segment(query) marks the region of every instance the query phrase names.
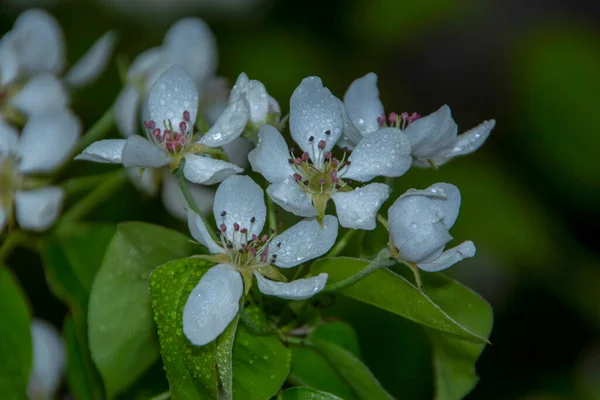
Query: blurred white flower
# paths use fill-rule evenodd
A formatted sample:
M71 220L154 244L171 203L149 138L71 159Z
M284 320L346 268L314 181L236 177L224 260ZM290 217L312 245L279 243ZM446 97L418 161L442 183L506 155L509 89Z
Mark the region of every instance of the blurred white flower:
M342 110L344 117L344 134L346 141L344 145L353 146L364 136L368 135L387 125L400 129L405 133L411 144L413 160L413 164L420 167L435 167L443 165L455 157L472 153L480 147L488 137L495 124L495 120L485 121L476 127L458 136L458 128L451 116L450 109L447 105L442 106L439 110L423 118L416 113L390 113L386 121L384 108L379 98L379 92L377 88L377 75L371 72L352 82L345 94Z
M8 224L15 220L22 229L37 231L43 231L52 225L59 216L64 196L63 190L56 186L41 187L32 175L52 173L66 161L77 142L81 129L80 121L70 110L62 109L34 115L30 117L19 136L14 127L0 120L0 231Z
M414 263L421 269L430 272L442 270L449 267L465 258L474 257L476 249L472 241L466 241L451 249L444 251L446 244L452 240L449 230L457 219L461 202L460 192L456 186L446 183L437 183L424 190L411 189L397 199L388 211L388 218L391 241L398 251L399 255L402 260Z
M66 353L63 341L59 333L56 328L47 322L37 319L33 319L31 326L33 360L27 390L27 395L30 400L47 400L54 399L58 390L66 368Z
M348 180L367 182L378 176L398 177L404 174L411 165L410 144L400 130L393 128L380 129L360 140L350 156L345 148L341 161L334 157L331 150L341 137L344 123L340 101L323 85L317 76L304 79L292 95L290 102L290 129L292 137L302 150L301 156L297 157L289 150L283 137L274 127L267 125L260 127L258 147L249 154L249 160L253 170L262 174L271 184L266 191L270 197L285 210L304 217L323 216L328 199L332 199L336 205L337 213L341 225L350 228L371 230L375 228L376 213L389 195L389 186L376 182L353 190Z
M242 97L245 97L249 105L249 122L257 128L264 124L268 123L272 125L276 124L279 120L281 112L279 104L273 97L269 95L264 85L259 80L250 80L245 73L241 73L231 91L229 103L233 102Z
M315 277L288 282L271 264L284 268L290 268L325 254L335 244L339 224L334 216L325 216L322 226L314 218L302 220L278 236L261 235L266 218L266 209L263 190L248 176L230 176L217 188L213 210L220 240L219 244L215 242L200 217L191 211L188 215L188 223L192 236L214 255L209 258L216 263L201 279L188 298L183 314L183 331L190 341L197 345L204 345L215 339L229 324L238 312L240 299L243 293L249 291L253 274L257 281L259 290L265 294L293 300L307 299L323 289L327 280L327 274L321 274Z

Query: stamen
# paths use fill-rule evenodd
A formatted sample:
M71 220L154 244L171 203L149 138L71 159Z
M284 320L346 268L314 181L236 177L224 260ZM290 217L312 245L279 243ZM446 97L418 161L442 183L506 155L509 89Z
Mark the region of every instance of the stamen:
M325 149L326 145L326 142L324 140L320 140L318 144L318 148L321 150Z
M331 134L331 130L326 130L325 133L325 135L330 135Z
M309 138L309 142L311 142L311 144L314 140L315 139L314 136L310 136Z
M183 113L183 117L184 121L190 122L191 120L191 119L189 111L185 110Z
M149 121L144 121L144 126L148 129L154 129L156 125L155 121L151 120Z
M184 134L187 128L187 125L185 121L181 121L179 125L180 131L183 135Z
M377 117L377 121L380 126L383 126L385 123L385 116L383 115L381 115Z
M236 231L236 232L240 230L240 226L237 222L235 223L234 224L234 231Z
M302 175L301 175L298 173L294 173L293 176L296 181L301 181L302 179Z
M222 232L226 232L227 228L225 224L223 223L224 224L220 224L220 228Z
M255 223L256 219L254 216L252 217L251 217L250 221L251 223Z
M225 217L227 213L226 211L222 211L220 215L223 217Z
M303 152L301 159L303 161L308 161L310 156L308 152Z
M394 112L391 112L388 117L389 122L392 124L392 125L396 123L398 119L398 114Z
M325 160L329 161L332 157L332 152L330 151L326 151L328 152L325 152L324 156Z

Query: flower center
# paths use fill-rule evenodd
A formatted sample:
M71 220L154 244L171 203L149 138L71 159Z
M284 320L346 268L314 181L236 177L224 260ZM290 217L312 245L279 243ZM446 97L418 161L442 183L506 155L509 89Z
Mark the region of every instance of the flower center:
M186 148L192 140L193 133L189 110L188 112L186 109L183 113L183 119L179 124L176 131L173 127L171 120L167 120L163 121L164 130L159 128L154 120L144 121L144 125L146 129L147 138L158 147L170 154L177 155L185 151Z
M377 119L378 124L382 127L394 127L403 130L411 123L421 118L421 115L415 112L411 114L404 112L400 114L394 113L396 112L392 112L388 115L387 124L386 121L385 115L380 115Z

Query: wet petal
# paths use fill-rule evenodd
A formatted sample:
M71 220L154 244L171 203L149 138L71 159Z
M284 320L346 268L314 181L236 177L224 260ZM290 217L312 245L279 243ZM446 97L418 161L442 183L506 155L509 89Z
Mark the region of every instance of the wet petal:
M438 155L432 159L433 163L437 166L440 166L444 164L454 157L470 154L480 148L487 139L495 125L495 120L488 120L462 134L458 135L457 139L454 145L438 153Z
M455 247L444 251L439 257L432 261L423 263L419 263L417 264L419 268L425 271L432 272L440 271L449 267L466 258L474 257L476 250L475 245L470 241L466 241Z
M225 264L218 264L205 273L198 284L192 291L185 305L183 312L183 331L187 338L195 345L201 346L211 342L218 337L235 317L239 309L239 301L243 291L243 283L240 274Z
M348 228L356 229L373 230L376 226L376 216L379 209L388 197L390 193L390 189L387 185L379 183L372 183L361 188L358 188L348 192L338 192L331 196L336 206L336 211L341 226Z
M264 200L264 192L250 177L246 176L233 175L225 179L219 186L215 195L213 211L217 227L224 223L227 229L225 233L227 238L233 242L234 230L234 223L239 224L240 229L248 229L248 238L255 234L260 237L266 218L266 208ZM226 215L222 216L223 211Z
M162 63L165 57L164 49L161 47L155 47L146 50L138 55L134 60L130 66L128 72L128 79L135 80L138 76L142 74L146 74L150 71L156 69L158 65Z
M454 225L459 213L461 202L461 197L459 189L454 185L442 182L434 184L424 190L409 189L405 194L400 197L405 198L411 196L419 196L423 197L414 201L413 206L418 208L418 212L423 213L428 213L431 217L430 221L437 221L440 217L449 230Z
M16 153L18 150L18 133L16 129L11 125L4 121L0 117L0 159L8 153Z
M239 137L245 128L249 117L249 108L246 100L243 96L228 105L210 129L201 138L198 143L211 147L218 147L228 143Z
M148 168L130 167L126 168L126 172L130 180L135 187L143 193L149 196L155 196L158 191L160 182L160 178L158 173L158 169L152 168ZM181 219L185 219L185 212L183 218Z
M249 80L246 74L242 72L239 76L234 86L231 91L231 100L237 100L240 96L245 96L249 107L249 119L254 123L264 123L269 112L270 102L268 93L264 85L260 81L254 80Z
M37 231L42 231L50 227L58 218L62 207L64 196L63 189L53 186L35 190L29 191L17 191L15 195L15 208L17 221L20 227L26 230Z
M18 78L19 70L19 62L16 47L17 35L13 32L9 30L0 40L0 87L4 87Z
M239 137L234 140L222 146L222 147L230 161L234 164L242 168L246 168L248 165L248 157L250 152L254 147L252 141L243 137Z
M193 238L208 249L212 254L218 254L226 251L214 241L209 233L208 228L198 214L191 210L187 210L187 217L188 227Z
M117 34L113 31L109 31L97 40L92 46L67 73L64 78L68 85L78 88L89 84L95 80L106 68L109 62L117 40Z
M288 161L290 155L288 147L283 137L276 128L270 125L264 125L260 127L258 144L256 149L252 150L248 156L249 161L252 167L252 170L261 174L271 183L280 182L293 175L294 172Z
M417 120L408 125L404 131L411 143L413 156L427 159L436 156L438 152L452 145L456 139L457 131L457 126L452 118L450 109L446 104L435 112Z
M57 168L70 157L71 152L75 146L81 131L81 124L78 118L70 111L66 110L45 112L31 116L22 131L19 146L19 153L21 157L20 171L24 173L46 173L51 172Z
M364 76L353 81L344 95L344 102L348 115L356 128L360 131L363 136L376 131L379 129L378 117L385 115L383 106L379 98L379 92L377 86L377 75L374 73L369 73Z
M309 278L295 280L287 283L285 282L276 282L263 277L260 273L256 272L254 274L257 280L259 290L266 295L276 296L284 299L293 300L304 300L309 298L320 292L325 287L328 276L326 273L322 273L317 276Z
M73 159L78 160L83 160L104 163L122 163L122 155L124 147L126 143L126 139L107 139L94 142L82 151L82 153L78 155Z
M285 210L301 217L312 217L318 215L312 203L311 197L301 189L295 181L291 178L287 178L283 181L272 184L267 188L267 193L273 201Z
M34 319L31 325L32 347L33 359L28 383L27 394L30 399L48 399L55 398L57 390L58 390L66 367L66 361L65 346L59 333L55 327L44 321L38 319Z
M136 134L138 125L138 110L140 102L140 96L136 88L132 85L127 85L119 94L114 106L114 110L115 124L123 136L128 137Z
M157 168L168 164L171 160L167 153L150 142L146 139L138 135L134 135L126 139L126 143L123 149L122 156L123 166L128 167Z
M166 170L163 176L162 199L166 209L173 215L178 218L184 220L187 218L187 210L190 208L182 192L175 176ZM198 208L201 214L205 216L209 215L212 211L214 196L214 190L210 189L205 186L189 183L188 189Z
M27 82L23 88L10 100L10 103L18 110L27 115L31 115L47 111L66 107L69 102L69 96L59 79L49 73L43 73L35 76Z
M312 155L318 143L322 140L326 141L325 151L331 150L341 135L343 127L342 113L339 100L327 88L323 87L320 77L306 77L294 91L290 100L290 116L289 123L292 137L302 149ZM313 143L309 142L310 137L314 138ZM331 134L326 134L327 130Z
M360 131L356 127L348 115L346 108L344 104L341 100L338 100L340 106L343 123L343 136L338 140L337 145L342 148L345 147L352 149L363 137Z
M393 177L398 177L403 175L410 167L412 163L411 150L410 142L400 130L395 128L384 128L363 138L355 148L349 158L351 163L341 177L364 182L369 181L378 176Z
M185 157L184 176L190 181L195 183L208 185L220 182L229 176L238 173L243 172L243 169L235 165L225 161L199 155L187 154Z

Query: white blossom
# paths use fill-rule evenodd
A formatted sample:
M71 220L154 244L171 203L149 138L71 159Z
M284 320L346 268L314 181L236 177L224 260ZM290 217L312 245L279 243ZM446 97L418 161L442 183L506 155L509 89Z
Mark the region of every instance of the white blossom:
M257 127L267 123L274 124L278 122L281 112L279 104L273 97L269 95L264 85L259 80L250 80L245 73L241 73L231 91L229 102L235 101L241 97L245 97L249 105L249 122Z
M344 116L344 144L350 147L359 142L361 138L379 130L387 124L403 131L411 143L413 164L420 167L435 167L443 165L455 157L472 153L484 144L495 124L495 120L489 120L458 136L457 126L451 116L450 109L447 105L442 106L439 110L425 117L415 113L410 114L406 112L398 114L394 112L390 113L386 121L384 108L379 98L379 92L377 88L377 75L372 72L352 82L345 94L342 109Z
M446 183L437 183L424 190L411 189L397 199L388 212L388 218L391 241L398 251L400 258L406 261L414 263L421 269L429 272L442 270L449 267L465 258L473 257L475 253L475 247L472 241L466 241L455 247L444 251L446 244L452 240L449 230L454 224L458 216L461 200L460 192L456 186Z
M32 366L28 382L27 395L30 400L45 400L55 398L66 368L66 355L65 346L59 333L54 326L42 320L34 319L31 325L32 347Z
M230 176L217 188L213 209L215 221L218 227L219 243L213 240L206 226L198 215L190 211L188 215L188 223L192 236L214 255L209 258L217 264L206 272L190 295L184 308L183 317L183 331L190 341L197 345L203 345L212 341L228 326L238 312L241 295L249 290L253 274L257 281L259 290L265 294L295 300L307 299L323 289L327 280L327 274L288 282L272 265L282 268L290 268L325 254L334 244L337 236L338 226L336 218L332 216L325 216L322 226L313 218L303 220L277 236L262 233L266 218L266 209L263 190L248 176Z
M8 224L15 220L21 228L34 231L43 231L53 224L59 215L64 197L64 191L58 186L41 186L31 175L49 174L58 168L67 160L79 137L81 129L79 120L69 110L54 110L30 117L19 136L15 128L6 122L0 121L0 231Z
M389 195L389 186L379 183L372 183L355 190L349 180L367 182L378 176L398 177L404 174L411 165L410 144L402 132L395 128L383 128L359 140L351 155L345 148L341 160L333 156L332 149L341 138L344 125L343 110L338 99L323 85L317 76L304 79L293 94L290 103L290 129L292 137L302 150L301 156L297 156L290 150L281 134L273 126L263 125L260 130L258 147L249 154L249 160L253 170L262 174L271 184L266 191L270 197L284 209L297 215L307 217L315 216L322 217L329 198L335 203L340 224L345 227L371 230L375 228L375 218L378 210Z

